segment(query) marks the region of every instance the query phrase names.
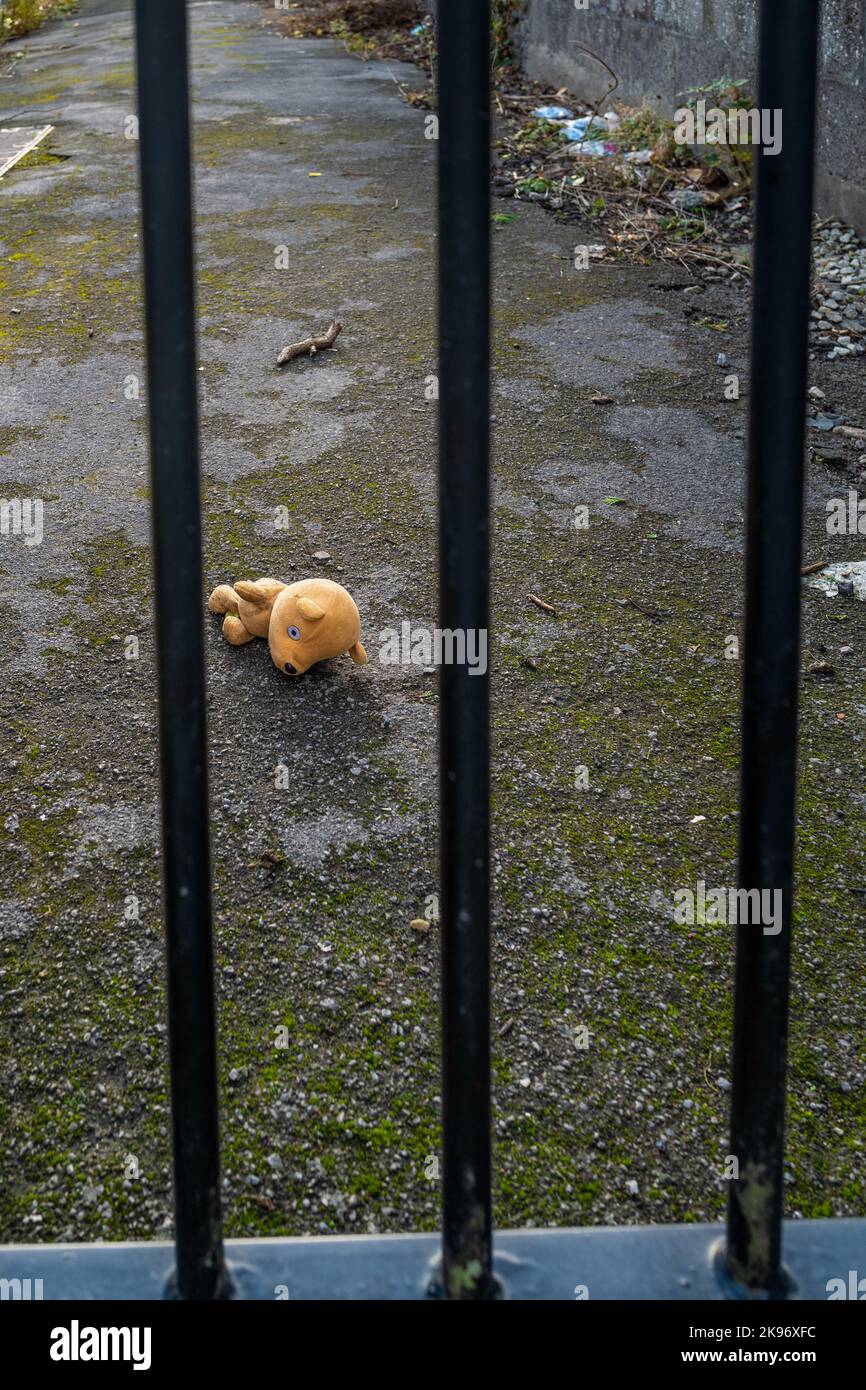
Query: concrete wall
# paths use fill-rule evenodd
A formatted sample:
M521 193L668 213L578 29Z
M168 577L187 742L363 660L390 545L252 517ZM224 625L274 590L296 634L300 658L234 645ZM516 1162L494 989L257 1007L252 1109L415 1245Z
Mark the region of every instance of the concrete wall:
M723 76L749 79L755 91L757 0L589 0L588 10L577 10L572 0L527 0L518 33L523 62L529 77L567 87L577 96L594 102L605 90L610 79L601 64L583 49L602 57L620 78L615 95L630 104L648 103L670 115L683 91ZM817 201L821 213L840 217L866 235L866 0L822 0L821 73L818 130Z

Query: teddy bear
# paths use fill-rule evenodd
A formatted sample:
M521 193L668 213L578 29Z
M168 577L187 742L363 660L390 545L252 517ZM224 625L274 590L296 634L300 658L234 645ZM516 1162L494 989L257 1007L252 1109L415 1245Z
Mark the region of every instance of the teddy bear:
M360 641L360 615L353 598L340 584L325 578L309 578L287 585L270 577L251 581L238 581L234 586L220 585L209 596L208 607L214 614L224 614L223 633L231 645L242 645L257 637L267 638L272 659L279 670L291 674L302 674L317 662L348 652L357 664L366 664L368 657Z

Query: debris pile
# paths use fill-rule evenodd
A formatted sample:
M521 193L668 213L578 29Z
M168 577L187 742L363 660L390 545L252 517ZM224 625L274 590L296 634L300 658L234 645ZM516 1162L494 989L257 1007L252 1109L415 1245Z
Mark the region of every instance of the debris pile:
M385 58L413 63L429 72L432 64L433 26L424 0L291 0L281 3L273 18L288 37L333 37L342 42L348 51L366 61L372 58Z
M751 177L751 149L727 145L695 146L677 141L675 125L648 109L636 110L616 101L603 113L583 107L563 88L543 101L529 83L527 92L494 93L499 117L494 193L538 202L562 216L597 220L607 233L611 253L643 264L655 259L676 260L702 279L745 279L749 273L749 201ZM745 101L729 83L727 99Z
M658 260L679 264L698 280L746 282L751 274L751 217L752 145L730 137L713 138L702 115L708 107L734 132L755 112L745 82L725 76L677 97L695 116L705 144L683 139L681 129L649 108L636 109L612 98L619 81L613 71L607 97L594 109L564 88L555 91L526 79L517 67L508 28L515 6L504 0L493 9L492 53L495 130L492 190L496 197L537 202L561 219L590 222L599 228L597 244L590 248L593 260L611 256L645 265ZM296 0L280 12L283 30L292 36L335 36L361 58L397 58L417 65L435 81L435 27L422 0ZM811 351L832 361L866 353L866 248L855 232L834 220L816 221ZM404 98L413 106L435 109L434 87L412 91L399 84ZM503 226L511 217L494 214L494 225Z
M805 578L804 582L810 587L818 590L830 599L839 596L856 598L861 601L866 601L866 561L832 563L824 566L819 573Z

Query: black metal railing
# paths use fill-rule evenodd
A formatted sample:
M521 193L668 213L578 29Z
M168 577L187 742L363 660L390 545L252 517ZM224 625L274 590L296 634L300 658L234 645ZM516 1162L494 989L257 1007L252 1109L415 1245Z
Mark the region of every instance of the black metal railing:
M754 155L756 184L747 528L746 616L743 678L739 874L740 888L781 892L781 931L773 936L745 923L737 928L731 1131L731 1149L740 1173L731 1183L728 1220L728 1260L732 1274L750 1288L778 1289L781 1279L783 1152L796 785L805 427L810 296L815 104L819 6L816 0L762 0L760 22L758 109L783 112L782 149L774 156Z
M439 13L438 107L439 355L439 508L440 624L444 630L487 634L489 624L490 132L489 5L445 2ZM489 678L463 664L445 664L440 669L440 767L443 1071L443 1288L454 1298L488 1297L492 1289L490 1102L489 837Z
M739 887L782 892L783 922L777 936L746 926L738 928L731 1148L740 1172L732 1183L726 1243L709 1227L593 1232L511 1232L498 1238L507 1261L496 1270L514 1296L570 1297L575 1268L594 1272L594 1297L686 1297L723 1297L746 1292L782 1297L790 1290L782 1264L782 1167L795 801L804 435L818 5L812 0L761 0L759 107L784 112L784 147L774 157L757 157ZM276 1271L296 1270L309 1296L425 1296L432 1237L232 1242L226 1264L221 1229L209 852L186 6L174 0L136 0L136 19L160 705L176 1221L173 1291L183 1299L265 1296ZM460 499L439 509L441 627L487 633L489 622L490 133L488 0L442 0L438 6L439 185L440 496ZM440 683L443 1075L443 1208L441 1269L432 1281L447 1299L488 1299L498 1292L491 1226L489 884L489 692L487 675L445 663ZM862 1222L793 1223L786 1232L799 1291L820 1289L831 1247L841 1269L862 1236ZM82 1277L91 1295L127 1274L130 1298L164 1283L166 1246L72 1247L88 1264Z
M135 7L151 469L158 667L170 1060L172 1099L178 1287L184 1298L215 1298L223 1291L224 1267L221 1231L214 974L213 965L201 550L200 481L186 4L171 0L138 0Z

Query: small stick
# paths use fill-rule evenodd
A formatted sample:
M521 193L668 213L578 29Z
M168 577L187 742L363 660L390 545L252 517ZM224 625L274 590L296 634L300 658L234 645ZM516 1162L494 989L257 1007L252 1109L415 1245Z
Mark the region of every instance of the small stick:
M801 575L803 577L817 573L826 568L826 562L821 561L807 565L801 569Z
M656 622L662 622L667 615L657 610L646 607L631 598L616 599L619 605L625 607L629 606Z
M322 334L309 336L302 340L284 347L279 354L277 360L277 365L282 366L294 358L303 355L313 356L318 351L332 347L343 326L336 320L332 320L327 330Z
M556 609L534 594L530 594L526 596L533 604L543 611L552 615L556 616Z

